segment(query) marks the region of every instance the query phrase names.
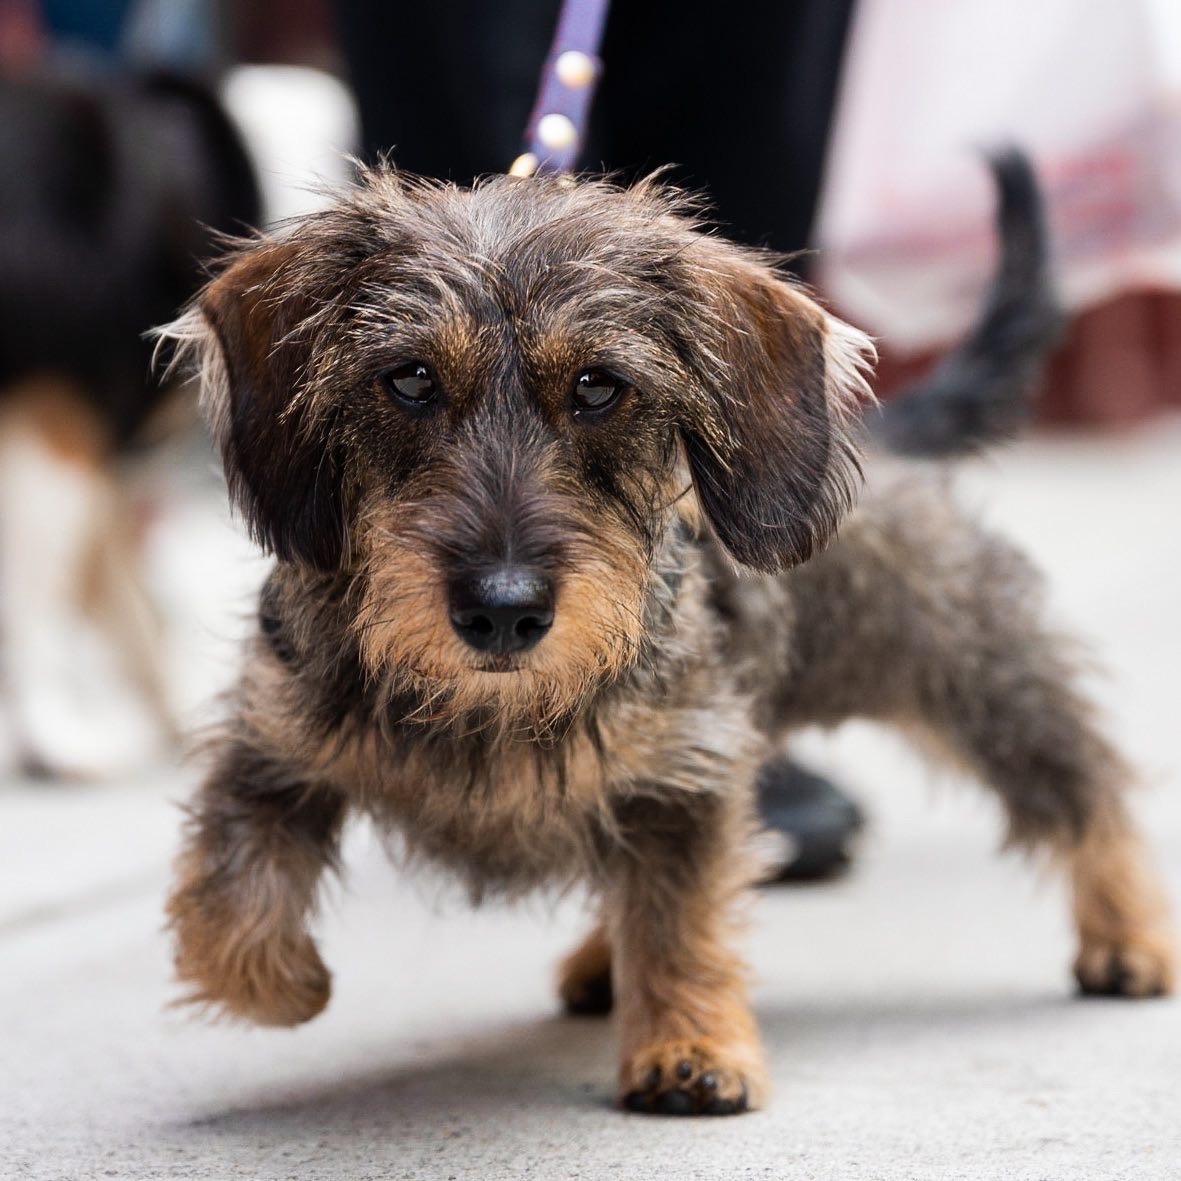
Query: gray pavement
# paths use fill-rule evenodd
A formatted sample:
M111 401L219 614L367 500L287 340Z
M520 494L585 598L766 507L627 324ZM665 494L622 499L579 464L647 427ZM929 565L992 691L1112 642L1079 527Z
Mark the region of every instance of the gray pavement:
M1016 858L995 855L999 824L993 804L972 787L932 773L891 736L862 724L803 741L808 758L842 776L874 817L856 873L838 884L766 893L755 912L749 947L776 1089L768 1110L736 1119L691 1121L620 1115L609 1108L614 1059L610 1023L558 1018L551 989L552 962L586 923L580 899L471 913L444 880L399 878L365 828L349 834L346 883L332 887L319 926L326 958L336 973L334 1000L324 1017L293 1033L204 1024L166 1006L172 995L160 903L189 772L175 770L105 789L0 784L0 1178L618 1178L1181 1178L1181 1002L1075 1000L1066 973L1071 947L1061 883ZM962 494L988 517L1027 541L1050 571L1058 614L1092 638L1106 672L1094 687L1151 785L1137 805L1176 896L1181 896L1181 756L1178 752L1177 669L1181 646L1181 422L1116 441L1034 441L962 474Z

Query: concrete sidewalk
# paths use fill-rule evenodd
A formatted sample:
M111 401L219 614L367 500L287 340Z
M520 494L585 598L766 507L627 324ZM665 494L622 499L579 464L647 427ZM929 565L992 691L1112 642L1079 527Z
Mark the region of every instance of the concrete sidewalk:
M106 1178L617 1178L1176 1178L1181 1175L1181 1002L1074 1000L1067 973L1072 947L1061 885L994 851L1000 829L992 802L970 787L931 788L931 774L890 735L853 725L834 737L806 736L807 757L838 774L869 806L873 822L857 872L836 885L769 892L758 906L750 942L758 1006L777 1086L768 1110L740 1118L690 1121L621 1115L610 1109L614 1064L610 1023L558 1018L551 985L553 962L586 923L579 901L470 913L445 882L400 880L364 828L349 835L347 884L333 888L320 923L325 958L336 972L334 1000L324 1017L293 1033L204 1025L165 1007L172 993L160 905L188 774L177 772L109 789L0 785L0 1178ZM1108 674L1095 689L1153 788L1137 805L1177 897L1181 897L1181 768L1176 710L1181 633L1181 423L1118 442L1031 442L962 475L963 495L1032 547L1049 571L1059 616L1091 637Z

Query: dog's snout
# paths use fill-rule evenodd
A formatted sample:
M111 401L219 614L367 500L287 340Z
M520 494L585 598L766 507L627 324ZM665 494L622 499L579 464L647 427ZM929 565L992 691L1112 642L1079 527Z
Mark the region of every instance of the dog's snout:
M469 646L480 651L501 654L523 652L536 645L550 628L554 618L552 582L547 578L530 572L509 568L502 568L493 572L457 580L450 587L450 619L457 633Z

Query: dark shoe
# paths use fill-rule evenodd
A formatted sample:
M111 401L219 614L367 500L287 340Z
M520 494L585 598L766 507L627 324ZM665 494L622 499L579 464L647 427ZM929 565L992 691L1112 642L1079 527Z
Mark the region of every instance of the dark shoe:
M832 877L844 871L850 864L855 839L864 827L864 815L860 808L826 779L805 769L784 755L771 760L761 768L757 780L758 802L761 819L769 831L784 836L784 853L764 879L764 884L795 881L812 881Z

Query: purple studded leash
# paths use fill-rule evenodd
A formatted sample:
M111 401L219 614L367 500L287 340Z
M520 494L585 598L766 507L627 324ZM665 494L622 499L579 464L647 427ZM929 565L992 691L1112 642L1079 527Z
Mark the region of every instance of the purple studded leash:
M565 173L573 169L585 138L590 110L602 64L598 56L610 0L563 0L555 33L543 70L537 98L526 129L526 150L509 168L510 175L527 176L536 173Z

